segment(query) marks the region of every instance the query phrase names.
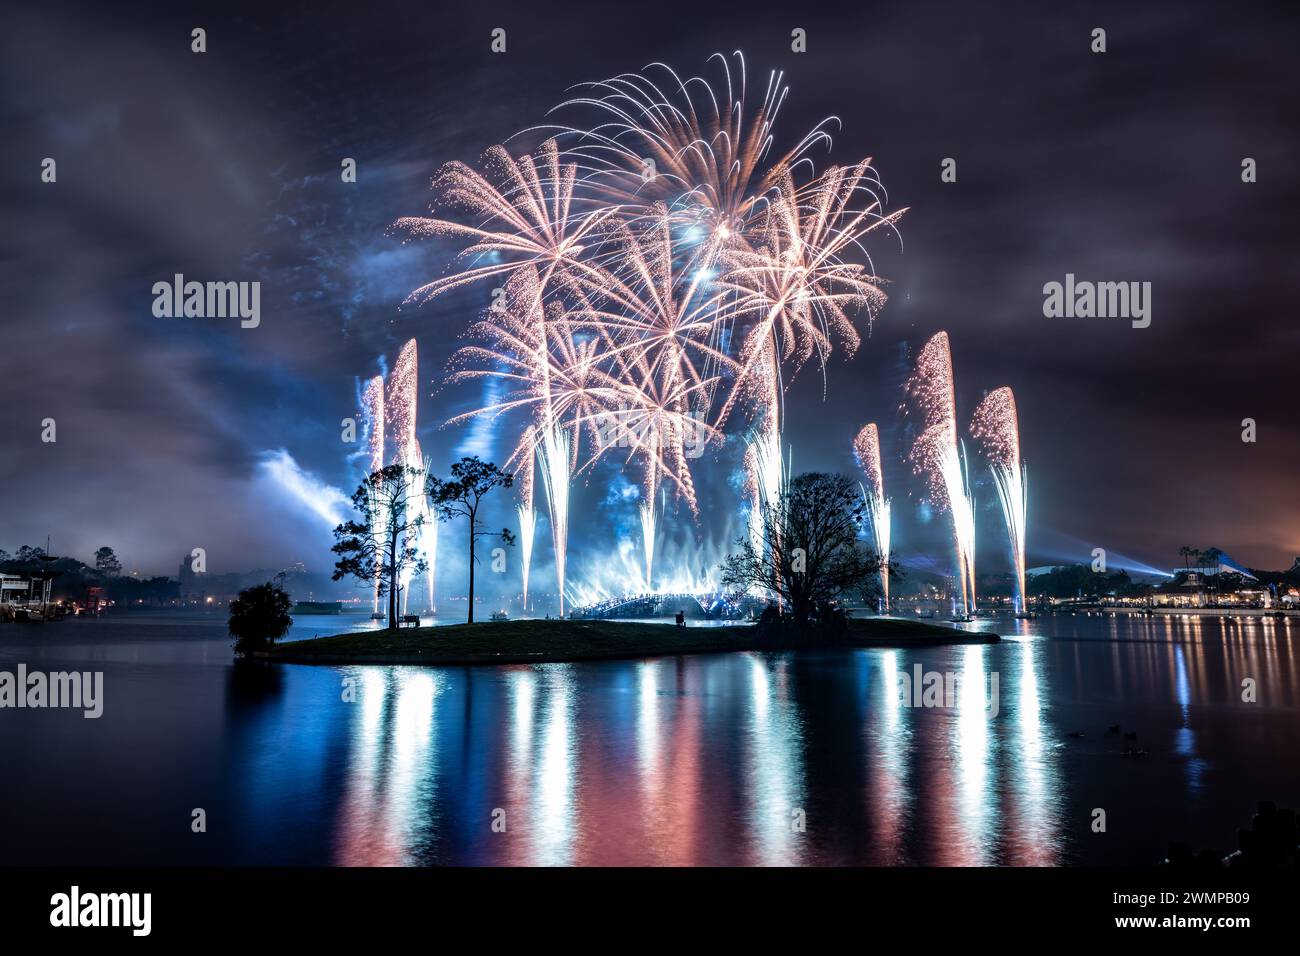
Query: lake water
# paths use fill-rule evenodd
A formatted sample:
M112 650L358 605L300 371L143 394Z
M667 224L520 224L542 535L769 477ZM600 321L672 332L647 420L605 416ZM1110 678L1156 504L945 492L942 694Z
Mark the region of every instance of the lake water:
M104 671L104 714L89 721L78 711L0 710L0 863L455 864L1151 864L1173 839L1230 850L1259 798L1300 805L1300 622L1101 616L994 622L1001 644L917 649L689 656L632 661L502 667L232 666L223 613L145 612L45 625L0 625L0 669ZM907 706L897 691L897 674L956 674L953 706ZM356 624L355 618L303 617L292 636L311 637ZM206 811L207 832L191 832L193 809ZM1106 732L1111 723L1138 733L1136 742ZM1106 811L1105 833L1091 830L1095 807ZM1242 701L1244 679L1254 680L1256 702ZM997 675L997 715L990 713L992 676Z

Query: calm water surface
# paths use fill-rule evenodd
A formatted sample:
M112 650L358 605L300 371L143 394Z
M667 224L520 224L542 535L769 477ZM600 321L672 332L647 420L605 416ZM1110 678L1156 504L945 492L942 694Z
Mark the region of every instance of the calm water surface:
M40 625L0 625L0 669L102 670L106 709L98 721L76 711L1 710L0 863L495 864L1150 864L1176 839L1228 850L1260 798L1300 804L1300 622L1094 616L993 624L1007 638L999 645L922 649L689 656L638 661L498 667L232 667L223 613L142 612ZM915 666L959 676L953 707L905 707L894 688ZM308 637L356 625L356 618L306 618L295 624L294 636ZM1123 756L1132 743L1105 732L1115 722L1136 731L1146 757ZM982 691L998 675L998 713L990 716ZM207 810L207 833L190 832L191 810ZM1107 833L1091 832L1092 809L1106 809ZM1245 678L1256 681L1257 703L1240 700Z

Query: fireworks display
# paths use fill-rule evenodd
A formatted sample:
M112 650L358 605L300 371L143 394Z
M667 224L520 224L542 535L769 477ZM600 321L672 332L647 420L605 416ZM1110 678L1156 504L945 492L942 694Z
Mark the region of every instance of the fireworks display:
M781 399L791 377L812 360L822 369L837 346L850 356L860 345L859 315L869 325L886 300L863 244L870 232L892 229L902 212L883 213L883 190L868 160L816 173L810 153L830 144L830 117L782 151L773 150L775 121L788 92L781 73L769 73L761 100L750 102L744 59L738 54L710 58L719 82L682 77L664 64L583 86L554 110L547 140L531 155L514 156L502 145L488 149L480 168L450 162L434 178L431 216L399 219L393 228L409 238L446 238L463 245L451 271L411 292L407 302L420 302L475 284L496 288L454 361L454 380L496 375L507 382L508 395L455 419L509 415L519 422L518 439L507 467L529 473L518 493L526 582L535 522L531 470L536 461L546 492L558 584L563 603L571 481L606 454L622 453L642 471L639 505L645 589L655 590L654 554L663 503L669 495L699 515L692 465L706 446L722 444L724 426L736 418L753 446L743 457L755 515L781 492Z
M881 580L884 609L889 610L889 592L888 565L891 542L891 502L885 496L878 427L873 423L869 423L860 430L853 443L854 452L859 466L866 476L866 482L862 487L864 500L873 531L873 537L877 553L882 563Z
M989 461L1002 508L1008 534L1017 587L1017 611L1023 613L1027 608L1025 545L1027 526L1027 472L1020 453L1019 423L1015 397L1010 387L1001 387L989 393L976 409L971 422L971 433L979 442Z
M907 393L921 416L921 428L909 454L912 465L927 481L930 500L938 507L949 512L952 517L959 585L961 589L964 615L969 615L975 606L975 544L974 507L963 457L958 442L952 360L947 332L939 332L929 339L918 354L915 371L907 382Z
M437 552L437 523L429 507L423 483L427 465L416 435L418 396L418 352L416 340L411 339L403 347L386 383L383 375L367 379L361 395L368 447L367 461L369 473L381 470L387 464L401 464L413 470L406 493L410 519L424 518L413 546L427 565L427 601L430 610L436 610L434 583ZM410 593L410 574L406 573L402 580L402 614L408 610ZM374 511L372 535L385 523L384 515ZM374 611L379 611L378 577L375 584Z

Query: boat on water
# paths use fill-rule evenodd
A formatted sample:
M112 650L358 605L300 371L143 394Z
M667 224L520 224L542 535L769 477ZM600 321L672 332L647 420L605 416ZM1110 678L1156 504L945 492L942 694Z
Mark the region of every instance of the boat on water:
M497 610L490 615L490 620L494 622L501 622L510 620L508 613L504 610Z

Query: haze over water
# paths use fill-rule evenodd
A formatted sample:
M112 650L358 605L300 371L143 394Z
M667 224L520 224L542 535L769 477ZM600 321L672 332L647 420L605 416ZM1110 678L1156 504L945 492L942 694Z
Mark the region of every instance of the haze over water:
M1300 804L1297 666L1300 662L1300 622L1097 616L993 623L1005 640L998 645L888 650L714 655L518 667L232 667L223 611L187 614L172 610L4 629L0 669L104 670L104 717L85 721L79 711L0 711L7 784L0 791L0 863L491 864L1147 864L1159 861L1171 839L1230 851L1259 799ZM896 676L917 666L958 675L960 692L952 709L904 707L895 691ZM307 637L356 623L350 619L302 618L291 636ZM998 714L989 717L978 694L998 674ZM208 833L190 832L191 810L207 811ZM1107 833L1091 832L1092 809L1106 809ZM1245 677L1257 682L1257 703L1240 700ZM1115 723L1139 733L1135 744L1105 730ZM496 810L504 810L506 833L491 829ZM342 700L347 680L355 680L356 702ZM1148 751L1143 758L1122 755L1132 745Z

